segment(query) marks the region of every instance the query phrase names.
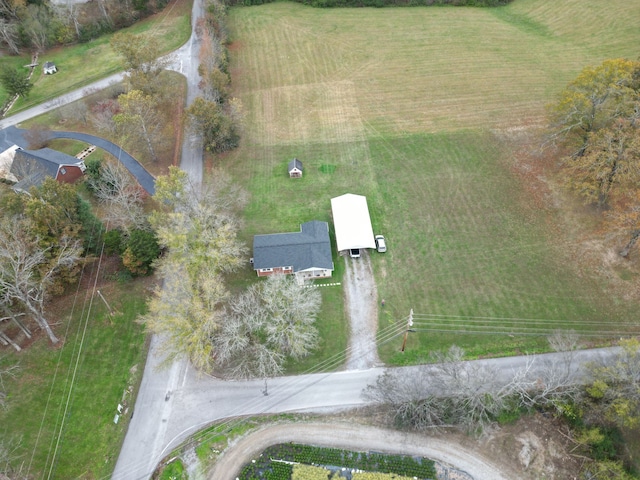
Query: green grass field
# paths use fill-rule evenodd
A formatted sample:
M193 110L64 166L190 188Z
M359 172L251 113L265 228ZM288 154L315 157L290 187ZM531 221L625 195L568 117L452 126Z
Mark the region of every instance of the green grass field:
M573 259L580 256L580 241L565 234L553 210L541 211L528 196L512 170L515 148L508 133L544 124L544 107L584 66L615 57L636 58L640 35L635 19L640 18L640 4L621 0L607 2L606 9L597 1L516 0L508 6L493 9L452 8L316 9L286 2L230 10L232 74L235 94L243 102L246 120L241 148L220 160L225 168L253 194L247 213L246 241L254 234L297 230L300 223L311 219L330 220L330 198L347 192L367 195L374 229L388 236L389 252L373 256L379 296L387 300L380 318L380 330L400 327L412 308L416 315L416 333L410 335L406 355L397 354L401 341L386 343L381 353L391 363L415 362L433 350L456 342L474 356L504 354L545 348L542 336L521 334L571 327L602 339L599 331L623 331L636 320L637 305L607 291L602 279L574 269ZM289 181L285 164L294 156L303 161L306 169L303 180Z
M67 296L68 302L54 314L60 316L61 324L57 331L65 343L53 348L44 337L19 354L7 352L0 359L0 365L19 364L19 374L16 379L4 378L4 386L9 395L7 409L0 411L0 438L7 443L20 443L14 466L22 465L24 475L29 474L34 478L109 478L114 467L128 422L125 415L116 425L114 419L119 402L133 408L132 394L122 395L128 387L136 388L144 367L146 351L142 326L133 321L145 308L143 284L126 283L101 291L117 314L110 318L105 306L94 291Z

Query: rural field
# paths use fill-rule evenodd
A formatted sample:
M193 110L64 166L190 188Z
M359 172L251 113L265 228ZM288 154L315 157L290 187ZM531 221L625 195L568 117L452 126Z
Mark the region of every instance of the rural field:
M241 148L218 161L252 193L245 239L250 245L253 234L299 230L299 223L314 219L330 221L330 198L347 192L367 195L374 231L386 235L390 251L384 255L372 253L379 297L387 301L380 315L380 331L402 330L411 308L416 322L404 355L399 354L400 336L381 346L383 360L397 364L418 361L431 350L457 343L473 356L508 354L545 348L544 334L563 327L584 332L586 343L630 330L636 322L637 303L624 293L633 291L637 275L622 268L612 284L598 262L586 255L587 236L581 224L590 217L584 210L569 219L558 206L564 197L538 180L532 137L545 124L545 107L584 66L600 64L605 58L638 57L640 3L621 0L608 1L606 10L598 0L515 0L510 6L489 9L453 7L360 9L316 9L288 2L230 9L231 61L234 93L242 102L246 117ZM304 162L305 178L293 181L286 176L286 163L295 156ZM331 308L332 322L344 315L340 308ZM328 295L340 303L340 291Z

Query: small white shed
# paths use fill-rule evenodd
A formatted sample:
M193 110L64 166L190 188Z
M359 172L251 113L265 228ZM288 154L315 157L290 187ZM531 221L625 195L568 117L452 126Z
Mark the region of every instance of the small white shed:
M43 71L45 75L53 74L57 72L57 68L55 64L52 62L47 61L43 66Z

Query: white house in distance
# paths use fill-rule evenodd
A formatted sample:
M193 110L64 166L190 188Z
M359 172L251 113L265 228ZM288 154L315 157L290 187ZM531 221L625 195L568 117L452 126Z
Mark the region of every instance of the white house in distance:
M337 248L339 252L346 252L352 249L360 249L375 248L375 242L368 207L366 197L349 193L331 199L331 203L332 213L336 236Z

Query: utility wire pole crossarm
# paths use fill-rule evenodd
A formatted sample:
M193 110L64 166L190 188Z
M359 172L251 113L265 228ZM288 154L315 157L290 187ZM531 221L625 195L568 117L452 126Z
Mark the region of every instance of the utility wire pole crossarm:
M413 325L413 309L411 309L410 312L407 323L407 327L404 334L402 346L401 351L402 352L404 353L406 345L408 334L411 329Z

